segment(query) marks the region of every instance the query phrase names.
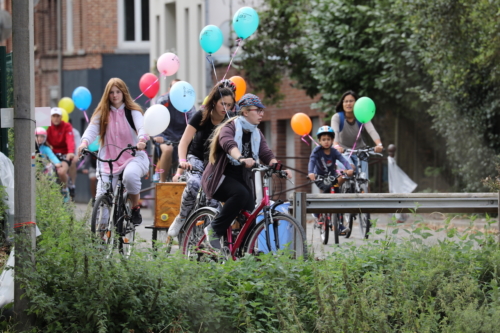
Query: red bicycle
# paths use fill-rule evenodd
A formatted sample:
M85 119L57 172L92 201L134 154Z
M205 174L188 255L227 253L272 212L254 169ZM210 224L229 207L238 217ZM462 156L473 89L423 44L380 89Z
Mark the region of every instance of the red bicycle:
M234 260L248 253L254 255L266 253L285 253L293 258L307 258L307 253L305 232L301 225L291 216L280 212L275 208L284 202L279 200L271 204L269 196L269 180L275 175L286 179L286 172L282 170L282 165L278 163L271 166L260 165L256 164L252 170L254 172L263 172L263 198L252 212L242 211L227 230L221 251L217 251L211 248L204 233L204 228L210 224L218 213L214 208L204 207L195 212L185 224L184 237L181 245L182 253L193 259L200 260L226 260L230 258ZM258 222L260 213L264 217Z

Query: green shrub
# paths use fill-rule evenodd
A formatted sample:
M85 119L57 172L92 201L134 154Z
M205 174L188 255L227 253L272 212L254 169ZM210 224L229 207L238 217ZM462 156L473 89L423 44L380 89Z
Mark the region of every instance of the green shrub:
M246 257L238 261L223 264L187 261L180 255L167 256L148 249L138 250L127 261L118 255L108 258L94 247L86 223L75 219L70 206L63 204L57 185L43 177L37 184L37 220L42 232L36 252L36 270L19 272L31 303L29 310L36 315L36 332L327 332L491 332L500 326L500 291L499 287L500 251L489 233L459 233L448 228L449 239L428 246L422 240L433 233L429 228L416 226L408 231L408 240L396 243L390 234L382 241L370 241L361 246L341 247L323 260L291 261L285 256Z

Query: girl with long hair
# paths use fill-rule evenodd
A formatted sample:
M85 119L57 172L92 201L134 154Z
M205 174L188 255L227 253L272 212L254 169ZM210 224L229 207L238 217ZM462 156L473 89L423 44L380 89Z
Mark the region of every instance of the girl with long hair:
M146 147L146 143L149 138L143 127L143 112L141 107L134 102L124 81L118 78L113 78L108 81L101 99L90 121L89 125L82 136L81 143L78 149L79 155L82 149L87 147L99 134L100 142L99 156L104 159L113 159L117 157L121 150L131 144L139 149L135 157L127 152L122 155L119 160L113 163L113 176L123 172L123 182L132 203L132 222L136 225L142 224L142 219L139 202L141 185L141 178L147 174L149 166L148 155L143 151ZM102 184L108 182L110 173L109 165L98 161L96 173L98 180L96 196L103 194L105 190ZM117 177L113 177L113 187L116 186Z

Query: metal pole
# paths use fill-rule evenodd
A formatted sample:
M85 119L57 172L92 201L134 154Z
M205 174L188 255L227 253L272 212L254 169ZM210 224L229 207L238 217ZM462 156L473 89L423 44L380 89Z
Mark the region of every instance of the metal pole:
M57 96L58 102L61 98L62 94L63 81L62 83L62 0L57 0L57 39L58 57L57 62L58 60L57 70L58 68L58 77L59 81L58 94L58 98Z
M35 230L35 187L34 170L32 156L34 152L34 139L33 135L35 127L34 100L34 29L33 0L16 0L12 2L13 26L13 51L14 105L15 173L15 253L16 269L14 289L14 311L19 324L18 331L27 330L34 324L33 317L26 314L26 310L29 304L29 300L26 296L18 278L23 270L34 268Z
M6 53L6 46L0 46L0 108L7 108L7 74ZM8 157L8 150L7 146L8 140L8 129L0 127L0 151Z

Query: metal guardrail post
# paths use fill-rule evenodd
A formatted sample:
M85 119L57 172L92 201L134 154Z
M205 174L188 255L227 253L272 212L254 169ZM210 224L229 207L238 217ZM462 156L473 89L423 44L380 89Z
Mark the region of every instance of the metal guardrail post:
M306 193L302 192L294 192L294 194L293 199L294 197L293 206L293 217L297 220L299 221L307 235L307 222L306 201Z

